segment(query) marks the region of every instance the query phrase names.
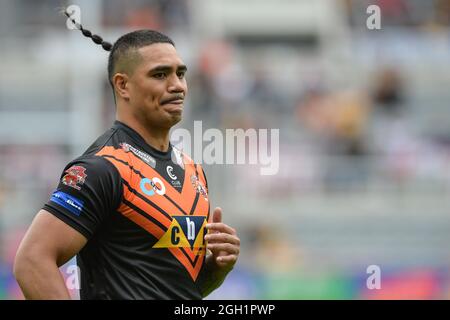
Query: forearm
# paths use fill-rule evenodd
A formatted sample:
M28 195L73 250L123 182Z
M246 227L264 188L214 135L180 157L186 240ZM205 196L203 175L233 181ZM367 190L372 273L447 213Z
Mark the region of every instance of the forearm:
M17 261L14 270L15 277L26 299L53 300L62 300L71 298L57 264L49 259L40 259L40 261L34 261L30 259L22 259Z
M225 269L227 268L219 268L216 264L213 258L213 255L208 255L205 259L205 268L203 281L201 286L203 298L207 296L213 291L219 287L224 281L227 275L233 268Z

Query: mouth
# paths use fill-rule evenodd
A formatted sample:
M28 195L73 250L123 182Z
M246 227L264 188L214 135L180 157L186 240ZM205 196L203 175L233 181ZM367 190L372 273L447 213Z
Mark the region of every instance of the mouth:
M183 105L184 101L183 99L176 99L178 100L174 100L164 103L164 108L167 112L172 113L181 113L183 109Z
M177 100L173 100L163 103L166 104L183 104L184 100L182 99L175 99Z

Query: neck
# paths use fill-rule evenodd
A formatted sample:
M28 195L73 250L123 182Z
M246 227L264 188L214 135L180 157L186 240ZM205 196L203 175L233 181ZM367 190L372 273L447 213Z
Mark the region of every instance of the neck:
M166 129L156 128L143 124L139 121L134 118L121 115L119 113L115 116L117 120L125 124L137 132L145 141L149 145L158 150L163 152L167 152L169 147L169 133L170 129Z

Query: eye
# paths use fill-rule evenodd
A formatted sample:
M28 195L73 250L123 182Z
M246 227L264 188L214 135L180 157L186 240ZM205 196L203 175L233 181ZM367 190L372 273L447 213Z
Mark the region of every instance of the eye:
M166 74L162 72L157 73L153 74L153 77L157 79L164 79L166 76Z
M185 77L186 71L179 71L178 70L177 75L180 79L183 79Z

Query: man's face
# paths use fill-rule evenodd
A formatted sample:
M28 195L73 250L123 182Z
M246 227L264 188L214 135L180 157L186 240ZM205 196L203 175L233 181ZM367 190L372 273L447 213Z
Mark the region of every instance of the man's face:
M129 103L132 108L131 112L145 125L151 126L155 128L168 129L180 121L182 114L184 103L184 99L187 93L187 84L185 78L186 67L178 55L175 48L171 44L163 43L157 43L137 49L142 59L129 79Z

